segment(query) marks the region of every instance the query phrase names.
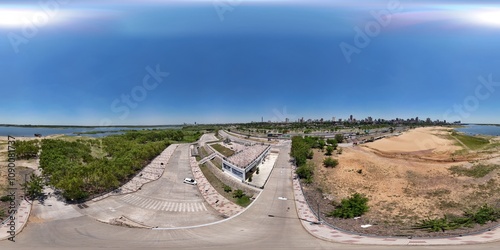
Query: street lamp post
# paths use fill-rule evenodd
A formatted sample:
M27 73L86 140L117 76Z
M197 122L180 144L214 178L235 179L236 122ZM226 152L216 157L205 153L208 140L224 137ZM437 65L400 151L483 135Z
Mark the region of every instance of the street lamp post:
M320 212L320 206L319 199L317 203L318 208L317 213L318 223L321 223Z

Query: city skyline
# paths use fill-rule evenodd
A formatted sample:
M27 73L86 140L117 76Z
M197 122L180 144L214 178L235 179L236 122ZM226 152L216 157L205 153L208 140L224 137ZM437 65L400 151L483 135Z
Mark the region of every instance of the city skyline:
M500 123L500 117L496 116L500 106L500 51L496 48L500 41L500 4L493 1L479 1L472 4L465 1L359 1L355 3L339 1L236 1L232 4L216 1L173 1L165 2L128 0L127 4L117 5L115 1L100 2L96 1L46 2L30 1L22 2L8 0L0 4L0 61L1 86L5 93L0 102L0 124L86 125L144 125L198 123L239 123L255 121L293 121L303 117L318 118L377 117L385 119L418 117L467 123Z

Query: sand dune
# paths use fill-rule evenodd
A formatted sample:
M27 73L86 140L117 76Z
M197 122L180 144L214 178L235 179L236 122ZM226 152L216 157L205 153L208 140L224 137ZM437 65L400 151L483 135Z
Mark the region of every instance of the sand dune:
M461 148L456 145L456 141L451 139L447 139L443 136L447 134L450 129L441 127L426 127L424 128L417 128L404 133L402 135L378 140L374 142L365 144L364 146L380 151L389 152L405 152L426 151L431 150L435 152L452 152Z

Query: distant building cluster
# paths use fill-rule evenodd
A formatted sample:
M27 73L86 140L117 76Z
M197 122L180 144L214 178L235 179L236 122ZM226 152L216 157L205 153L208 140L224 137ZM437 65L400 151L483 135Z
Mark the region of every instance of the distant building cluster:
M421 119L419 117L411 118L403 119L405 118L396 118L389 120L380 118L376 119L370 116L366 118L362 119L357 119L351 114L346 120L341 118L337 119L334 115L331 120L327 120L322 118L316 119L306 119L302 117L296 120L295 122L300 123L323 123L344 124L348 123L349 124L390 124L395 125L402 124L400 125L423 124L461 124L461 121L448 122L447 120L438 120L440 119L432 120L431 118ZM290 122L289 118L285 118L285 124ZM278 123L284 123L282 122L275 122ZM268 122L271 123L271 121Z

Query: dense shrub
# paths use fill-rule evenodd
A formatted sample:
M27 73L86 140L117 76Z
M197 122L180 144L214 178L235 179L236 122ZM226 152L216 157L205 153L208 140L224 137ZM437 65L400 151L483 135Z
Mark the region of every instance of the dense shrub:
M296 173L300 179L304 179L306 182L307 183L311 183L312 181L313 172L314 168L314 163L309 163L301 166L296 169Z
M224 188L223 186L225 192L228 193L232 191L232 188L230 186L226 185L224 185Z
M340 218L344 218L344 219L357 217L362 215L367 212L369 208L367 204L369 199L362 194L356 193L350 197L346 199L342 199L340 206L335 209L328 214L328 216L332 216Z
M323 163L326 168L327 167L332 167L332 168L337 166L338 164L338 160L334 159L330 157L328 157L323 160Z
M122 135L108 136L99 140L93 139L84 140L80 139L72 142L58 139L46 139L41 142L42 150L40 157L40 167L43 171L44 176L49 180L49 184L62 191L63 196L67 199L72 200L85 199L91 195L98 194L117 188L145 166L169 145L171 140L180 142L186 136L190 137L186 140L198 139L200 133L193 133L176 130L147 130L145 131L129 131ZM98 154L95 152L103 152Z

